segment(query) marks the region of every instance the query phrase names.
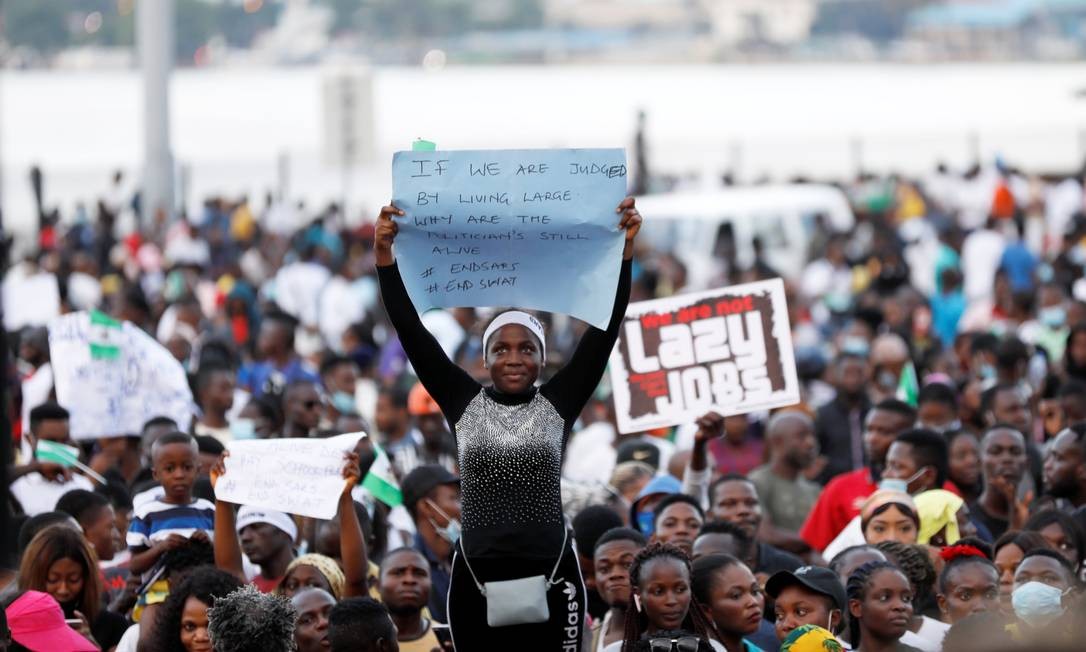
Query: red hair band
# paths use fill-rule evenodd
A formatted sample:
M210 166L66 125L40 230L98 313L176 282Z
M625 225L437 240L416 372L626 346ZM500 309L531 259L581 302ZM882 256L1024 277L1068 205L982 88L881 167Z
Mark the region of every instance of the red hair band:
M955 545L943 548L940 552L940 557L943 561L948 563L956 559L964 557L978 557L984 559L989 559L981 550L974 546L970 545Z

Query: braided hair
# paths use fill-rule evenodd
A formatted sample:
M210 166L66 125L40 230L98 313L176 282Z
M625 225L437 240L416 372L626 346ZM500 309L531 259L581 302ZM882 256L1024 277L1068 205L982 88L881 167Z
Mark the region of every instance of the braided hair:
M852 573L847 582L846 591L849 601L853 600L864 601L872 577L880 572L888 570L905 574L901 569L891 562L879 561L864 563ZM860 645L861 628L859 618L852 615L850 610L849 627L849 640L854 650L858 649Z
M914 606L918 614L922 609L930 606L933 596L932 591L938 578L937 572L924 547L916 544L904 544L892 541L887 541L876 544L903 573L909 581L914 593Z
M688 555L680 548L671 544L653 542L636 555L629 569L631 587L639 588L642 580L642 572L645 566L657 559L672 559L679 562L685 569L688 577L692 582L693 574L692 564ZM647 615L643 607L634 607L627 610L623 643L621 648L622 652L632 652L638 642L649 626ZM704 615L700 603L692 592L687 615L682 624L682 629L688 630L705 639L715 638L715 627Z

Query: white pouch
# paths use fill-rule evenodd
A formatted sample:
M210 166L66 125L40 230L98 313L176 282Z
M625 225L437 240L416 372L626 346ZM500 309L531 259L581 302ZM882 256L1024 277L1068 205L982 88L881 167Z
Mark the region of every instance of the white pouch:
M548 582L546 576L538 575L511 580L487 582L483 586L482 592L487 601L487 621L489 626L493 627L546 622L550 617L547 599Z
M547 622L550 618L547 596L548 589L557 583L555 579L568 539L569 530L564 526L563 544L557 561L549 579L542 575L499 581L480 583L472 570L460 539L461 554L474 582L486 600L487 606L487 622L490 627L499 627Z

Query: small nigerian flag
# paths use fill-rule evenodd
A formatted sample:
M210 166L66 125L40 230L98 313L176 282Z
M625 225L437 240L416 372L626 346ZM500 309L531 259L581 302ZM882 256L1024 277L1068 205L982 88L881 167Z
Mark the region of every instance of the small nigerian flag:
M395 507L401 505L403 501L402 493L392 470L390 461L386 453L377 443L373 442L376 458L361 485L376 498L390 507Z
M918 406L919 383L914 365L910 360L902 370L896 394L896 398L909 404L914 408Z
M62 444L47 440L39 440L36 447L35 456L39 461L48 462L67 467L78 466L79 449L73 446Z

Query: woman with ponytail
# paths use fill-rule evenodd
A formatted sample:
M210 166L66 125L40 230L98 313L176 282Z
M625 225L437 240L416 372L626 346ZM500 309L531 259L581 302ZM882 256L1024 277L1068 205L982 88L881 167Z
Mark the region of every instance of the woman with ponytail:
M656 542L650 545L637 554L630 568L630 578L633 602L626 615L624 640L605 647L605 652L635 652L662 649L661 642L670 650L680 652L728 652L719 642L712 640L716 627L706 618L704 609L691 591L692 568L690 559L683 550L673 545Z
M909 580L896 566L888 562L870 562L861 566L850 577L846 587L850 617L850 639L855 652L918 652L916 648L900 643L900 639L908 629L913 613L912 601L913 595Z

